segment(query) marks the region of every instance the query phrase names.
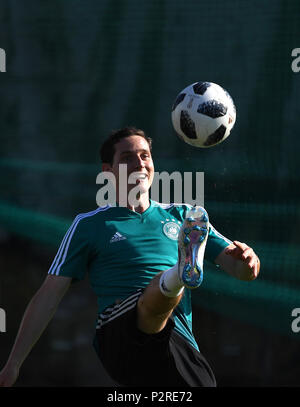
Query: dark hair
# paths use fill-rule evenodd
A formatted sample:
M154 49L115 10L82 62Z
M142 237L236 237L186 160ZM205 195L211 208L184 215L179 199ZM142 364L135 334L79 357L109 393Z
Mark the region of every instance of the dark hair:
M115 152L115 146L118 142L124 138L135 135L143 137L148 143L150 151L152 150L152 139L146 135L144 131L140 129L133 127L125 127L111 132L102 145L100 151L100 155L102 163L108 163L112 165Z

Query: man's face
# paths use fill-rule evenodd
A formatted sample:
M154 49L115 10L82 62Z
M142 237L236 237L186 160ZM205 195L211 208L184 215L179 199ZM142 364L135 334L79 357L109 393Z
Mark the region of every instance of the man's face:
M111 171L115 176L117 185L119 185L119 164L127 164L127 181L130 174L134 174L135 184L127 184L127 188L128 192L138 184L141 193L147 192L151 186L154 175L154 167L148 142L143 137L136 135L138 136L130 136L123 139L115 144L115 152L112 165L106 164L103 168L104 171Z

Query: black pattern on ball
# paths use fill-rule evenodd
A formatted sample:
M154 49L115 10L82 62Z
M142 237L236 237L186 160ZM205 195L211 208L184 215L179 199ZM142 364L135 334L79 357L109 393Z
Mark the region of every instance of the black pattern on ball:
M194 85L193 86L194 93L197 94L203 95L206 92L207 88L211 86L212 85L208 82L199 82Z
M180 127L182 131L186 136L187 137L191 139L197 139L197 136L194 123L190 117L189 113L185 110L182 110L180 116Z
M180 93L177 97L172 107L172 111L174 111L180 102L181 103L183 101L186 94L184 93Z
M208 136L207 140L205 141L204 146L210 146L216 144L222 140L224 136L226 131L226 127L224 125L220 125L218 129L215 132Z
M197 112L208 116L212 118L217 118L226 115L227 111L227 107L225 106L221 103L215 100L210 100L199 105L197 111Z

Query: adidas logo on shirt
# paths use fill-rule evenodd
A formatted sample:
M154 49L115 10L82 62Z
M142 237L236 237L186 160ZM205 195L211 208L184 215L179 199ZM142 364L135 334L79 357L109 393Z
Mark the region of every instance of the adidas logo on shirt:
M127 238L125 237L121 234L122 233L116 232L112 237L110 240L110 243L117 242L123 240L124 240Z

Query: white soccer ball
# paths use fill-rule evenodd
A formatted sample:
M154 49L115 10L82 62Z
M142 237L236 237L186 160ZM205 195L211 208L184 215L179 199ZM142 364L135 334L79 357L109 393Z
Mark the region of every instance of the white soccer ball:
M195 147L206 148L214 146L225 140L229 135L236 121L236 109L233 100L227 91L217 84L210 82L195 82L184 89L179 93L172 107L172 121L175 131L180 138L187 143Z

